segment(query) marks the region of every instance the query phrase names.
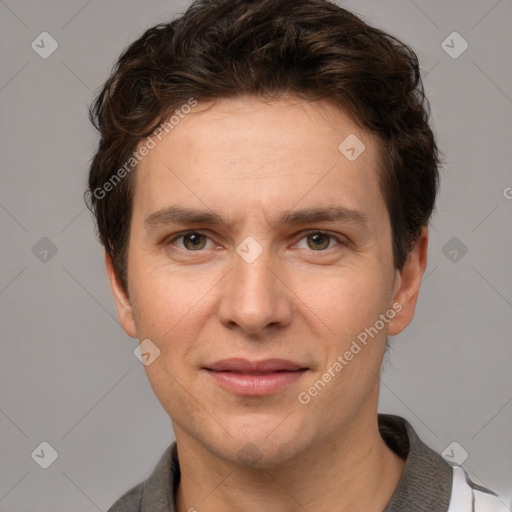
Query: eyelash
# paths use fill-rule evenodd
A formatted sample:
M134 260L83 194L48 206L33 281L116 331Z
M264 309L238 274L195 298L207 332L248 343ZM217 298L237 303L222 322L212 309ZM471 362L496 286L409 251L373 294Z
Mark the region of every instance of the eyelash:
M315 251L316 250L311 249L311 252L315 252L320 253L325 252L338 246L343 246L347 245L346 241L337 236L325 231L319 230L309 230L311 231L304 232L299 240L299 241L311 235L318 234L325 235L338 242L338 245L324 249ZM166 242L166 245L172 245L176 240L181 239L188 235L193 234L197 234L207 237L211 242L211 238L200 230L190 230L178 234ZM197 251L189 250L185 248L177 247L177 249L190 253L194 253L195 252L200 253L204 251L204 249L198 250Z

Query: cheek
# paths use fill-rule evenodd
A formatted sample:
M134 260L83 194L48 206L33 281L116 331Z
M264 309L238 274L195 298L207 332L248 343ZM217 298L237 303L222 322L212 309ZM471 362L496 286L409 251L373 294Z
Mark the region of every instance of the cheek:
M215 276L211 273L194 271L190 268L176 269L167 265L163 265L151 268L148 262L141 262L137 265L135 261L132 268L133 302L135 318L141 336L148 331L155 336L164 338L174 330L179 328L184 319L195 312L208 290L212 289L216 281Z
M330 336L342 342L346 342L365 328L375 323L381 313L385 312L388 307L389 298L392 294L391 281L385 277L382 267L366 265L358 268L339 268L335 272L323 273L317 272L315 276L310 275L297 281L294 290L298 298L297 304L303 308L305 315L309 309L308 316L313 318L312 313L317 317L316 323L323 323Z
M190 267L177 270L166 265L151 268L147 265L133 266L133 284L134 296L132 301L138 337L142 340L148 338L159 348L160 354L153 364L144 367L154 389L169 389L178 386L174 379L183 384L188 383L191 377L189 370L197 362L197 353L205 342L205 330L207 323L211 321L213 308L212 299L215 295L215 286L219 281L218 272L205 270L199 271Z
M388 322L383 322L380 316L390 310L389 299L392 293L391 282L381 268L367 266L359 272L355 268L330 275L329 279L317 279L313 281L305 280L297 292L305 304L303 312L311 319L311 324L322 326L323 338L316 337L312 346L320 364L318 370L307 382L301 390L309 401L308 405L311 416L319 417L325 422L336 423L356 414L359 409L376 391L380 366L385 349L386 334L390 315L386 318Z

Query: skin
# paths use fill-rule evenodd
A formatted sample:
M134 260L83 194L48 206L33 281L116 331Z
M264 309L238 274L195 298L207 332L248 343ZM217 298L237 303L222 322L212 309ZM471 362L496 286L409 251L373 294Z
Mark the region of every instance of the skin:
M379 142L346 114L324 100L312 103L294 97L267 102L248 97L199 104L140 163L135 175L134 205L128 252L128 293L123 290L107 254L106 266L120 321L129 336L153 341L161 353L145 370L154 392L171 419L178 446L182 476L177 495L177 511L285 511L307 510L382 511L390 500L402 474L404 462L387 447L380 436L377 424L380 368L388 335L398 334L411 322L427 260L428 233L425 228L401 271L394 269L390 220L379 185ZM297 382L269 396L239 396L220 388L202 367L230 356L260 361L269 358L285 358L309 369ZM298 402L298 393L305 391L350 347L357 335L398 302L402 309L306 406ZM344 220L282 225L275 223L283 211L335 205L362 213L367 224ZM162 223L150 226L144 221L154 213L174 205L217 212L225 221L220 225ZM365 143L366 150L352 163L337 148L350 133ZM235 250L248 235L256 239L263 252L249 264ZM187 230L198 230L199 251L187 238L177 238ZM311 238L318 230L331 236ZM249 451L255 455L249 460L240 456Z

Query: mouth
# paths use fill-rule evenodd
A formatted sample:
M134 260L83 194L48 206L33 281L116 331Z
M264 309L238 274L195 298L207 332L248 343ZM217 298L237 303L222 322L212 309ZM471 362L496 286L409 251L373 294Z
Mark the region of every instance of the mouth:
M273 394L297 382L309 369L289 360L279 359L269 359L261 361L249 361L245 359L234 358L216 362L203 368L217 385L228 391L237 395L250 396L260 396Z

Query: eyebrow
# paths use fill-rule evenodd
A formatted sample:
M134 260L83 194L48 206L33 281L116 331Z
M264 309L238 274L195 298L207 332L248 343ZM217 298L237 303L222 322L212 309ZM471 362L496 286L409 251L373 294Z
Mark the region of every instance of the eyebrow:
M280 214L276 222L276 226L287 225L292 225L309 224L317 222L333 222L340 221L358 225L363 228L367 228L368 224L368 217L363 213L359 211L335 205L318 208L311 208L299 210L292 210L286 211ZM144 222L146 229L150 231L169 224L200 224L212 226L229 225L220 215L212 211L194 209L186 207L170 206L170 207L154 212L147 217Z

